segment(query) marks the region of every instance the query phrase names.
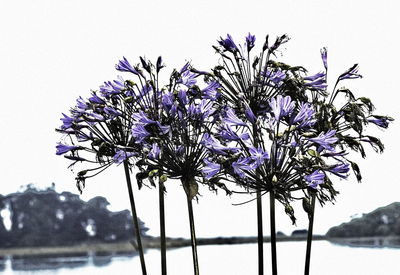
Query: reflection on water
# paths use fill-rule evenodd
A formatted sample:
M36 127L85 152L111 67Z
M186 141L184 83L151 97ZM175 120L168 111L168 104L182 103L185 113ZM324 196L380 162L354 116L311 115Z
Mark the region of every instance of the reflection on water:
M98 252L94 253L79 253L72 255L64 255L55 257L54 255L40 255L26 256L0 257L0 271L4 272L5 270L22 271L31 271L30 273L36 274L35 271L37 272L46 270L73 269L89 266L102 267L110 264L114 257L121 257L131 258L137 254L133 253L115 254L106 252Z
M313 244L310 275L336 275L340 274L349 275L384 275L399 274L398 261L400 257L400 249L388 248L357 248L333 244L326 241L315 241ZM141 274L139 257L112 255L105 253L99 253L83 257L70 257L50 258L46 257L25 259L9 258L1 261L2 269L1 275L85 275L89 274L104 275L116 274L121 275ZM200 269L202 274L211 275L249 275L258 274L257 267L257 244L243 244L241 245L211 245L198 247ZM306 242L300 241L298 242L286 242L277 244L278 262L279 275L294 275L303 273ZM168 274L179 275L193 274L191 251L190 246L177 249L172 249L167 251L167 264ZM148 249L145 255L147 271L149 275L160 275L160 251L155 249ZM270 274L270 244L264 243L264 258L265 274Z

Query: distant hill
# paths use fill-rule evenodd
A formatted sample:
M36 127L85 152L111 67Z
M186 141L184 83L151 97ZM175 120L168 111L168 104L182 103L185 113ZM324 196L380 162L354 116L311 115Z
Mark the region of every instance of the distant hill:
M379 208L367 214L363 214L362 217L352 219L350 222L344 223L338 226L333 227L327 232L326 236L331 238L338 237L340 238L345 237L364 237L387 236L400 236L400 202L396 202L391 204L384 207Z
M13 193L5 196L0 195L0 210L3 215L0 218L0 247L58 246L79 244L91 242L115 242L133 239L135 234L131 216L128 210L116 212L112 212L107 209L109 202L103 197L98 196L86 202L80 199L78 195L68 192L57 193L52 187L45 190L37 190L29 184L27 188L24 192ZM141 234L145 235L148 228L140 221ZM4 217L5 212L9 212L11 220L11 227Z

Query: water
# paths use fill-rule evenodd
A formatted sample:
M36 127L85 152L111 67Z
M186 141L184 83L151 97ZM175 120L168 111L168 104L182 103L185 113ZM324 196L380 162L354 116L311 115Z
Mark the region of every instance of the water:
M400 249L386 248L358 248L335 245L325 241L314 241L312 251L311 274L316 275L381 275L400 274L400 270L398 262L400 258ZM104 256L95 258L77 258L42 259L38 261L26 261L20 260L16 262L6 259L0 266L1 274L10 275L44 275L48 274L67 275L81 275L86 274L106 275L113 274L124 275L141 274L139 257L111 257ZM240 245L199 246L198 250L200 267L200 273L206 275L238 275L257 274L257 244L244 244ZM278 270L280 275L290 275L303 274L306 242L282 242L277 244L278 262ZM168 250L167 256L168 264L168 274L175 275L184 275L193 274L192 268L191 247ZM150 275L156 275L160 274L159 250L151 249L145 255L148 273ZM265 260L265 274L271 274L270 267L270 246L266 242L264 246ZM33 268L37 270L26 270Z

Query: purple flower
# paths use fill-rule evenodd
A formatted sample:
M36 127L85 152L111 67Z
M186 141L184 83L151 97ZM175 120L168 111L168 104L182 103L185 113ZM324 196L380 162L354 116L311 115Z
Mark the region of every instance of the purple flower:
M286 78L286 74L282 71L280 70L272 71L268 69L267 69L263 72L263 76L268 78L269 80L270 81L276 85L279 86L282 81Z
M314 113L315 113L311 105L307 103L301 103L300 109L299 111L293 119L292 123L296 123L298 122L300 123L299 127L307 127L312 126L315 122L316 121L312 120Z
M389 121L393 120L392 119L387 117L381 116L371 116L374 118L368 118L368 122L370 122L378 126L387 129L389 125Z
M222 39L217 42L223 47L225 51L228 51L234 53L238 51L238 48L234 42L230 34L227 34L227 38L225 39L224 40L221 36L220 39Z
M130 72L136 75L139 75L139 73L137 69L136 69L132 66L131 65L125 57L124 56L122 61L121 59L118 64L115 65L116 69L120 71L126 72Z
M265 160L269 159L270 158L268 153L263 151L262 148L258 147L260 148L251 147L249 150L250 154L251 154L250 158L255 162L256 166L257 167L263 164Z
M327 62L327 48L325 47L321 49L321 57L326 71L328 69Z
M188 100L187 93L185 90L180 90L178 93L178 97L181 103L181 104L185 105L188 104Z
M225 112L224 122L235 126L247 126L247 124L245 123L237 117L233 109L228 107L226 113Z
M108 106L107 106L104 108L104 112L109 115L112 120L114 118L121 115L121 113L113 108Z
M172 93L170 92L167 93L162 95L162 104L163 106L167 111L170 110L174 102L174 98Z
M252 165L250 164L251 160L250 158L246 158L240 157L238 160L232 163L232 167L235 174L237 174L240 178L244 178L245 176L245 172L251 170L255 169L254 165Z
M104 116L102 116L102 115L92 111L88 112L90 111L83 113L86 115L86 119L92 122L100 122L105 120Z
M203 168L202 167L202 172L206 179L209 179L213 177L220 172L221 168L221 165L210 161L208 159L204 159L204 163L207 165Z
M94 104L99 104L104 105L105 103L105 101L99 97L94 93L93 92L92 97L89 98L89 101Z
M80 148L79 146L75 146L73 145L71 146L59 143L56 146L57 152L56 150L56 155L61 155L67 153L67 152L76 150Z
M328 170L330 172L341 178L346 179L348 176L347 172L348 173L350 169L349 166L349 164L340 163L333 167Z
M232 130L231 126L228 124L223 124L219 129L218 135L223 139L226 140L231 141L244 140L248 140L250 137L248 133L244 133L240 135L237 134L236 131Z
M304 85L307 87L314 88L312 89L322 90L326 88L327 87L326 78L326 74L322 72L321 72L314 75L302 78L305 80L309 81L311 82L306 82Z
M231 151L236 152L240 150L239 148L235 147L228 147L221 144L220 141L211 136L207 133L205 133L203 137L202 143L204 147L217 154L226 155L227 155L227 152Z
M154 160L158 159L160 155L160 149L157 144L158 143L153 143L152 145L152 149L150 151L148 155L149 159Z
M220 93L216 90L221 87L220 83L217 81L211 81L213 82L209 83L207 87L202 90L203 96L203 98L213 100L213 101L217 99L220 95Z
M205 119L210 116L215 112L215 108L213 106L213 102L210 100L206 99L202 99L200 103L197 107L197 111L196 112L201 115L202 119Z
M108 97L115 94L119 94L121 91L125 89L124 83L122 79L118 80L114 80L113 82L110 81L104 82L104 84L100 86L100 91L104 97Z
M74 120L74 119L68 116L63 113L62 112L63 118L60 118L60 119L63 123L63 125L61 125L61 129L64 130L71 128L73 124Z
M88 108L88 104L84 101L82 97L80 97L76 100L77 102L76 109L74 109L80 113L85 112Z
M245 115L248 120L252 123L254 123L257 121L257 117L254 114L251 108L246 103L245 111Z
M114 155L113 159L115 163L120 164L127 159L138 154L134 153L135 152L127 152L123 150L117 150L116 154Z
M172 128L168 125L161 125L161 123L157 121L156 123L161 132L161 134L166 134L170 132L170 128Z
M321 147L330 151L334 151L334 149L331 145L335 143L335 142L339 139L333 136L337 133L336 132L335 130L329 130L328 132L324 133L323 132L319 134L316 138L310 138L309 140L320 145Z
M190 68L190 63L186 63L182 69L180 71L180 79L178 79L176 83L178 84L182 84L189 88L196 84L197 80L196 81L197 74L192 73L189 68Z
M317 170L312 173L312 174L304 176L304 179L307 183L309 187L316 189L318 185L324 183L325 175L324 173L319 170Z
M358 64L355 64L349 69L347 71L340 75L338 79L340 80L349 79L354 79L361 78L363 77L359 74L358 73Z
M144 125L142 124L138 124L133 127L132 128L131 133L132 131L132 136L136 139L136 143L142 143L144 139L151 135L150 134L147 130L146 130Z
M256 38L255 35L251 35L250 32L246 38L247 51L250 52L253 47L254 47Z
M139 122L146 125L150 124L155 123L155 121L148 118L146 114L146 113L141 110L140 109L139 113L134 113L132 114L132 118L135 122Z
M295 103L291 101L290 95L283 98L281 95L279 95L275 98L270 99L269 104L275 117L276 121L279 121L281 117L287 116L291 113L295 106Z

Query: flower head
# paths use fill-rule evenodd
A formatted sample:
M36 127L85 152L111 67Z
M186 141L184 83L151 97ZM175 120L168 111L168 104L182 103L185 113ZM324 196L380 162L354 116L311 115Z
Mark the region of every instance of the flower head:
M339 138L335 137L336 131L334 130L329 130L328 132L324 133L323 132L319 134L316 138L310 138L309 140L320 145L323 149L326 149L330 151L334 151L334 149L331 145L338 141L338 139Z
M281 119L279 118L289 115L295 107L295 103L291 100L290 96L283 97L279 95L275 98L270 99L269 104L275 117L275 120L278 121Z
M324 183L325 175L322 171L318 170L315 170L313 173L308 175L304 176L304 179L307 183L309 187L316 189L318 185Z
M230 34L227 34L227 38L223 39L222 36L218 42L224 49L226 51L228 51L234 53L238 51L238 48L234 42L233 39Z
M130 72L136 75L139 75L139 73L137 69L133 67L125 57L124 56L122 61L121 59L115 66L116 69L120 71L126 72Z
M56 150L56 155L61 155L71 151L74 151L80 148L79 146L75 146L73 145L71 146L60 143L58 143L56 147L57 151Z
M202 172L206 179L209 179L213 177L220 172L221 168L221 165L210 161L211 160L205 159L204 158L204 162L206 166L202 168Z
M246 35L246 39L247 51L250 52L253 47L254 47L256 38L255 35L251 35L250 32L247 37Z

